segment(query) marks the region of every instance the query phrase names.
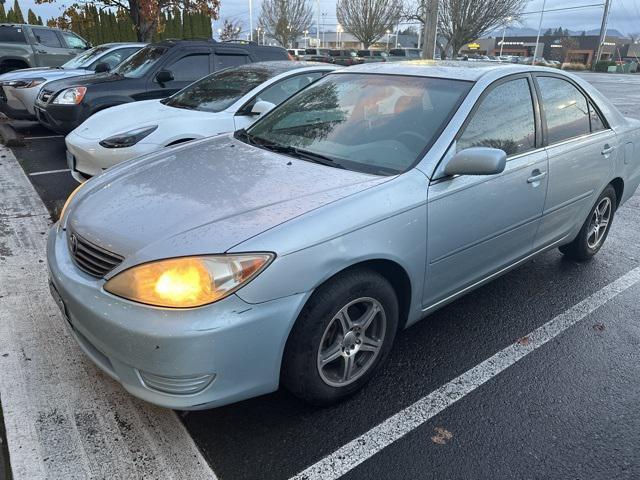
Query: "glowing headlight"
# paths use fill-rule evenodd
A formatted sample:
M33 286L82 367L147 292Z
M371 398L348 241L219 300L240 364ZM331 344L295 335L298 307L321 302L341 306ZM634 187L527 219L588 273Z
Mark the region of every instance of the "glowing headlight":
M2 82L2 86L7 86L15 88L30 88L44 83L47 80L43 78L37 78L35 79L27 79L21 80L19 79L6 81Z
M253 253L249 254L236 254L195 257L183 257L152 262L133 267L115 276L104 285L105 290L115 295L137 302L161 307L184 308L200 306L218 301L233 293L258 275L273 259L275 255L268 253Z
M134 145L157 129L158 125L152 125L154 126L142 127L112 136L99 142L100 145L106 148L121 148L130 147Z
M56 96L52 102L53 104L66 105L76 105L80 103L84 97L87 89L81 86L78 86L65 89Z

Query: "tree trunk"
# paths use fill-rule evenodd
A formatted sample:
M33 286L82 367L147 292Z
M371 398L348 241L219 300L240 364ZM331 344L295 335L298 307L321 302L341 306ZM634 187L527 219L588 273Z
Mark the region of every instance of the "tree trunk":
M135 28L138 41L148 43L152 41L157 28L157 19L155 18L151 19L147 18L142 14L140 0L129 0L130 10L130 15Z

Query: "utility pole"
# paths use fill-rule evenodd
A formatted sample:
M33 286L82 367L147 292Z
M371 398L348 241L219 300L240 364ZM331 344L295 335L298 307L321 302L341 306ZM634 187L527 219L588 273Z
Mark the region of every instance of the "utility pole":
M438 13L438 0L422 0L426 2L424 25L424 32L422 40L422 57L426 59L433 59L435 53L437 29Z
M252 41L253 41L253 19L252 4L252 0L249 0L249 15L250 31L249 40Z
M609 13L610 9L611 0L606 0L605 3L600 31L598 48L595 60L592 64L592 69L595 69L595 65L600 59L602 52L603 45L605 41L606 37L607 26Z
M316 6L317 8L317 15L316 36L316 48L320 48L320 15L321 17L320 8L320 0L317 0Z

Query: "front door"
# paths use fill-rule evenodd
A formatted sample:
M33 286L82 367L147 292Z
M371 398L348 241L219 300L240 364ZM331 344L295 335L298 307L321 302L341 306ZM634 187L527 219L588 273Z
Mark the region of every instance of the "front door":
M427 265L423 304L425 309L432 307L525 257L531 253L535 236L540 223L547 189L548 165L546 152L541 147L539 108L532 93L533 82L526 74L503 79L490 87L480 99L450 150L451 154L466 148L482 146L503 149L507 154L507 164L504 173L488 176L461 176L437 178L430 183L428 196Z
M153 78L149 79L148 84L149 85L144 99L158 99L167 97L196 81L208 75L211 71L211 63L210 52L208 49L196 50L194 49L185 51L178 55L173 57L166 62L156 71ZM158 82L155 76L159 70L168 70L173 76L173 80L163 83Z
M536 242L536 246L542 247L561 240L575 232L578 225L582 225L590 208L601 193L614 168L617 149L615 134L606 124L603 118L588 99L575 85L563 78L537 74L536 79L539 87L543 117L546 122L547 149L549 160L549 187L544 209L544 216Z

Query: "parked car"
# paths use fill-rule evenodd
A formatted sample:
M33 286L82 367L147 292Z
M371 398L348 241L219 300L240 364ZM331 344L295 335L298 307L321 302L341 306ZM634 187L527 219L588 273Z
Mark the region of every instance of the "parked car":
M568 257L579 262L594 257L606 240L617 208L632 197L640 181L640 121L626 118L588 82L551 68L442 61L437 68L418 63L359 65L331 73L276 107L246 130L188 143L119 165L87 182L70 197L48 239L47 254L52 292L82 349L101 368L139 398L174 409L205 409L273 391L281 384L306 401L321 405L341 400L359 390L379 368L392 347L396 333L444 305L547 250L558 247Z
M95 73L108 72L130 56L146 45L142 43L111 43L94 47L71 59L60 67L47 67L16 70L0 75L0 111L10 118L25 120L36 120L35 111L35 102L40 91L44 84L49 81L64 78L70 78Z
M417 48L395 48L389 50L389 54L390 60L396 61L401 60L415 60L421 58L421 50Z
M73 57L90 47L89 43L75 33L65 30L38 25L12 24L2 23L0 27L0 74L14 70L35 67L55 67L63 64Z
M249 64L216 72L192 84L169 98L162 100L150 100L120 105L99 112L88 119L65 138L68 164L74 178L81 182L120 162L186 141L228 132L247 127L261 116L301 89L339 67L305 62L275 61Z
M142 100L165 98L210 73L230 67L258 61L288 59L288 54L284 48L263 46L248 42L235 43L200 40L165 40L143 48L109 74L99 74L85 77L52 81L42 88L35 105L36 116L42 125L54 131L67 134L96 112L117 105Z
M358 57L355 50L345 49L333 49L329 51L329 56L333 59L333 63L340 65L347 66L359 64L364 63L364 59Z
M305 54L305 49L287 49L287 51L291 56L294 60L302 60L302 58Z
M389 55L386 51L380 50L357 50L357 56L363 59L365 64L366 63L385 62L390 60Z

